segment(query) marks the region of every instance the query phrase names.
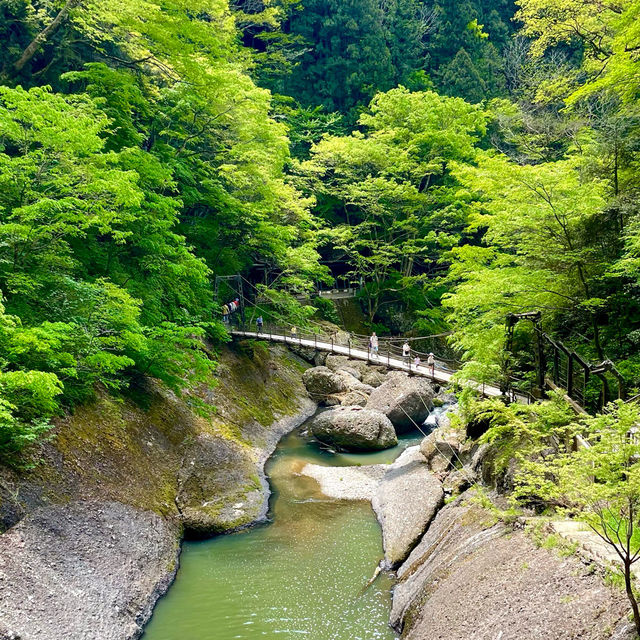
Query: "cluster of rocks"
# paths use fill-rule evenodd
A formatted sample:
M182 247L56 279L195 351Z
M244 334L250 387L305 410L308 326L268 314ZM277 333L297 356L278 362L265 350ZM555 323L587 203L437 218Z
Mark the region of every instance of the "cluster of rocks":
M393 464L352 467L324 467L307 464L302 472L318 481L323 493L338 499L362 499L370 501L382 528L384 553L383 567L395 569L397 580L394 588L390 624L406 640L461 640L472 637L481 640L531 638L612 638L630 640L635 634L626 616L628 609L623 593L609 589L589 565L576 556L564 557L536 545L522 529L504 523L482 505L477 486L467 488L469 484L481 479L485 449L467 440L465 432L450 423L455 407L436 416L437 427L417 446L407 448ZM446 493L460 493L456 498L445 503Z
M438 426L417 446L408 447L391 465L382 464L353 467L331 467L308 464L303 468L302 473L317 480L324 494L337 499L353 499L370 501L382 528L385 566L392 568L400 565L418 542L441 507L447 494L464 489L475 474L473 469L457 469L458 457L462 454L464 434L459 434L451 424L450 415L456 410L454 405L441 412L436 418ZM324 424L322 417L333 412L348 413L357 409L353 407L341 407L323 412L314 422ZM466 483L454 483L450 487L446 481L466 472ZM359 413L375 413L364 407Z
M411 377L403 372L387 372L385 368L350 359L345 356L327 355L324 364L307 370L303 376L303 381L311 398L328 409L318 415L311 425L311 430L315 437L324 442L340 448L355 451L384 449L397 445L397 433L404 433L422 425L432 408L436 390L429 380L421 377Z

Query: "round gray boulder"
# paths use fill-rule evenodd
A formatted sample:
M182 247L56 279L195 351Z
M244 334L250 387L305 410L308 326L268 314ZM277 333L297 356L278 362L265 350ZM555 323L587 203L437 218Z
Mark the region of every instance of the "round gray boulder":
M329 395L346 391L347 387L343 378L324 366L307 369L302 376L303 382L310 396L315 400L320 400Z
M379 412L365 409L359 406L341 406L320 413L312 422L310 427L313 435L321 441L343 449L355 451L379 450L394 447L397 443L397 437L392 424L386 416Z
M385 414L391 421L398 433L408 432L424 422L433 406L433 399L435 395L435 391L430 381L421 377L410 377L402 373L388 374L386 381L371 392L366 408L376 410Z

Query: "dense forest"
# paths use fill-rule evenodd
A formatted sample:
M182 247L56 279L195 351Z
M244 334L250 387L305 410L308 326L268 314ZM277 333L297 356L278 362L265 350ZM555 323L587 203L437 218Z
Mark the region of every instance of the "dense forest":
M632 390L640 385L640 109L640 1L496 0L272 0L5 0L0 6L0 284L2 296L0 323L0 452L8 459L49 429L52 417L88 399L99 386L122 394L142 376L152 376L179 390L196 384L215 367L215 348L227 338L214 288L216 275L248 274L256 263L269 273L273 318L302 325L317 310L293 297L332 280L325 258L340 255L352 279L364 282L360 296L368 327L387 334L452 332L451 344L465 364L462 372L477 379L496 379L504 362L506 314L541 309L544 329L592 361L613 360Z

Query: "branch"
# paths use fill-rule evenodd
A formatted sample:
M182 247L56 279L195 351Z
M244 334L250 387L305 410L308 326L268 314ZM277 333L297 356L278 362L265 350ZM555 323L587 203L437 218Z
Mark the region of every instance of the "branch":
M48 26L40 32L26 48L18 61L14 65L15 71L21 72L25 65L31 60L42 44L46 42L52 34L54 34L61 25L66 19L70 11L83 0L68 0L64 6Z

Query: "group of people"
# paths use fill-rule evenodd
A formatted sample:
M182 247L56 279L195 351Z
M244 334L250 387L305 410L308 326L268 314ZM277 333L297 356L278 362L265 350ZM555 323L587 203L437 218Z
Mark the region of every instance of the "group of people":
M230 319L230 315L234 313L240 309L240 301L238 297L232 301L228 303L223 304L222 309L222 318L223 322L228 323Z
M373 332L369 339L369 350L372 355L372 357L377 359L379 356L379 339L375 332ZM411 361L412 351L408 341L405 341L402 347L402 355L405 362L411 369ZM435 372L435 357L433 353L428 353L426 364L431 371L431 375L433 376ZM420 357L416 354L413 360L413 366L417 369L422 365Z

